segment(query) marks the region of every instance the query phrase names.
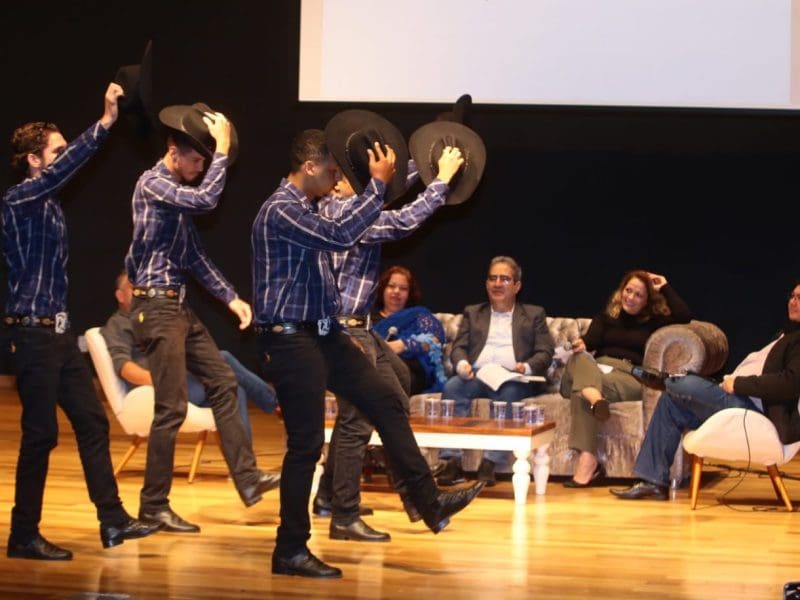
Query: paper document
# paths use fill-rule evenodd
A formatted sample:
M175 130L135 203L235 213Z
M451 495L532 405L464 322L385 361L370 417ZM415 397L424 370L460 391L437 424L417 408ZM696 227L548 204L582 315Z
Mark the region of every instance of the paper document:
M524 375L515 371L511 371L497 364L489 364L480 368L476 374L477 378L484 382L491 388L496 391L504 383L508 381L533 382L542 382L546 381L545 377L532 375Z

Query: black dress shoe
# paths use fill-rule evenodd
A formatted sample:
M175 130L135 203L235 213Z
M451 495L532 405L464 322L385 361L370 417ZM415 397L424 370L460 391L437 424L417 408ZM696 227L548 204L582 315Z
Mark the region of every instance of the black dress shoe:
M436 479L437 484L440 486L451 486L465 481L466 479L464 472L462 468L460 459L453 458L448 460L444 468Z
M294 575L315 578L342 578L342 570L326 564L313 555L309 550L304 550L290 557L284 557L274 554L272 557L272 574Z
M20 543L9 537L7 548L7 556L10 558L20 558L25 559L61 561L72 560L73 556L72 552L64 548L58 547L47 540L38 533L34 538L25 543Z
M262 500L263 494L269 491L279 487L281 476L277 473L268 473L262 472L256 484L245 489L239 494L246 507L250 507Z
M414 523L422 520L422 516L417 509L410 497L406 494L400 494L400 495L403 506L404 509L410 522Z
M451 491L440 491L437 495L435 502L427 510L422 513L425 523L434 533L438 533L449 524L449 517L466 507L480 492L485 487L485 482L478 481L468 487Z
M614 489L610 490L613 495L623 499L643 499L668 500L668 487L658 485L644 481L640 481L630 487L622 490Z
M653 369L641 366L633 366L630 373L644 385L661 391L665 390L665 379L669 377L669 374Z
M196 533L200 532L200 527L183 519L170 508L168 508L151 512L140 510L139 516L139 520L152 524L161 524L164 531L180 533Z
M564 487L571 488L585 488L589 487L600 486L604 484L606 477L606 473L602 463L598 462L597 466L589 481L585 483L580 483L571 478L563 483Z
M360 518L349 524L344 525L331 522L329 530L329 535L331 539L338 540L349 540L371 542L388 542L391 538L389 534L384 532L380 532L372 528Z
M491 460L485 459L482 459L477 472L477 480L485 483L486 487L492 487L496 485L495 469L495 465Z
M332 508L329 500L324 499L318 495L314 499L312 509L313 514L322 517L330 517L332 514ZM358 514L361 516L369 516L375 514L372 508L366 506L360 505Z
M115 546L124 542L124 540L142 538L154 533L163 528L163 523L145 522L135 519L131 517L127 517L126 521L119 525L100 525L100 535L103 547L107 548Z

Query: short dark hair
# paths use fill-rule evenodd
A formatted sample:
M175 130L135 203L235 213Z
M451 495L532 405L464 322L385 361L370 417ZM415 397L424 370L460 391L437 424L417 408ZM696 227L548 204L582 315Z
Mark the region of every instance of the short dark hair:
M317 129L308 129L303 131L293 139L290 149L290 172L297 172L305 162L310 161L317 163L327 160L331 155L326 142L324 131Z
M196 146L191 137L180 131L168 128L167 131L167 145L175 145L180 150L183 155L193 150L201 151Z
M40 155L47 144L51 133L61 133L56 124L41 121L37 122L30 122L15 129L11 137L12 156L11 165L14 172L21 180L27 177L29 168L27 156L31 153Z

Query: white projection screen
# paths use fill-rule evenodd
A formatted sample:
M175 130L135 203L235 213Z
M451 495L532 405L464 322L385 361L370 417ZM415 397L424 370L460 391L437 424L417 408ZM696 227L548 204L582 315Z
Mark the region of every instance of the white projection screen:
M462 93L470 93L476 103L524 105L528 104L776 109L800 109L800 0L301 0L299 101L450 103Z

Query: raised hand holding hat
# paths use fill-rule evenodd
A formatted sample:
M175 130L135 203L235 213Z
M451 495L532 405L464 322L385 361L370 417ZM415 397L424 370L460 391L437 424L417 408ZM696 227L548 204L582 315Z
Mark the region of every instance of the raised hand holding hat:
M395 174L388 183L384 200L388 203L404 194L406 187L406 181L408 157L408 150L405 140L399 130L385 118L372 111L353 109L340 112L330 119L325 128L326 141L329 149L339 165L344 175L358 194L362 194L372 176L370 168L370 159L368 151L374 150L376 141L382 149L389 146L395 155Z
M224 115L213 110L206 103L196 103L191 105L173 105L163 108L159 114L159 119L164 126L184 133L194 148L210 160L217 147L217 140L211 132L206 119L213 124L218 123L219 127L230 126L229 136L230 140L228 154L229 165L234 163L238 153L238 137L235 126ZM213 115L220 115L221 119Z
M440 160L447 147L457 148L460 152L463 163L457 173L453 175L449 183L450 190L445 204L452 205L464 202L473 194L482 177L486 160L486 150L482 139L472 129L454 121L440 120L422 126L413 133L409 141L409 151L417 166L421 180L427 186L438 176Z

